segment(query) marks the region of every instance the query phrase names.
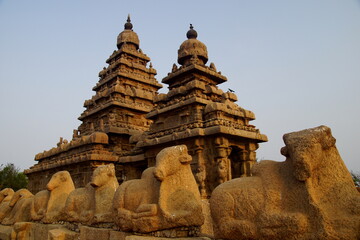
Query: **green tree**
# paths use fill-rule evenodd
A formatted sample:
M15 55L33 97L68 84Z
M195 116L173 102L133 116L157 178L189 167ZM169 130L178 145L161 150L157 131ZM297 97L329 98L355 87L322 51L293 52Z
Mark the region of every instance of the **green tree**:
M351 173L355 186L360 187L360 173L356 173L352 172Z
M22 188L26 188L28 181L27 177L24 173L19 171L19 168L15 167L14 164L9 163L4 166L3 167L3 163L0 167L0 189L8 188L12 188L15 192L16 191Z

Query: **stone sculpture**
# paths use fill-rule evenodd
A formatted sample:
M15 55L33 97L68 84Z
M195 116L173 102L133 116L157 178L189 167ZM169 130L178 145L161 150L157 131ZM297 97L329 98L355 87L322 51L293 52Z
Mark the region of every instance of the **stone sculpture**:
M112 203L115 192L119 185L115 175L115 168L113 164L98 166L93 173L91 182L87 184L85 188L78 188L71 192L65 204L65 221L88 223L112 222L113 218Z
M43 190L37 193L36 193L33 199L31 209L31 218L36 221L40 220L44 218L47 211L47 207L50 195L50 192L47 190Z
M87 223L91 221L93 217L94 213L95 205L94 207L95 201L94 197L95 197L94 189L89 182L84 188L77 188L70 193L66 201L64 213L65 215L64 220L71 222L76 222Z
M201 207L200 194L194 177L190 167L191 157L187 152L187 147L183 145L163 149L156 157L156 165L144 171L140 180L131 180L122 184L117 191L114 198L114 207L116 211L116 216L115 220L122 231L149 232L171 228L193 226L199 226L203 224L204 220Z
M283 135L286 146L280 151L286 158L285 162L263 161L255 165L252 170L252 177L234 179L219 186L215 189L210 200L212 217L213 216L215 237L225 239L326 239L360 239L360 196L355 188L350 174L346 168L336 148L334 139L329 128L325 126L314 128Z
M10 201L13 196L14 192L13 189L9 188L6 188L0 191L0 222L9 214L12 208L9 205Z
M100 222L112 222L112 204L114 195L116 191L119 186L117 179L115 175L115 168L113 164L109 164L103 165L95 169L92 176L91 184L94 188L95 197L94 198L95 202L94 217L93 222L97 223Z
M9 207L11 207L12 208L10 213L3 219L2 224L7 225L12 225L16 222L26 221L30 221L31 220L30 211L33 195L33 194L26 189L20 189L14 193L9 203Z
M47 185L47 189L50 193L49 199L47 205L47 210L45 216L46 217L42 219L44 223L52 223L60 220L63 216L63 212L68 195L75 189L74 184L68 171L61 171L54 174Z

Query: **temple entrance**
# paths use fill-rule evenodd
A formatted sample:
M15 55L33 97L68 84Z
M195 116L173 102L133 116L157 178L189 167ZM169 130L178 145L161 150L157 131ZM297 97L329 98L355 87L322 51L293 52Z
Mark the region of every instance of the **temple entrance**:
M242 149L237 146L230 146L231 148L231 152L229 156L227 157L230 159L231 167L231 171L232 179L237 178L244 176L248 176L247 175L248 170L244 161L246 152Z

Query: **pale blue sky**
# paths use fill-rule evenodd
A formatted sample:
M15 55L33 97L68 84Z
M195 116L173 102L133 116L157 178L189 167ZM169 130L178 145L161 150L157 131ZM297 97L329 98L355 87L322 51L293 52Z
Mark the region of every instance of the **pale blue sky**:
M157 78L160 83L177 60L177 51L183 40L191 22L198 33L198 39L208 46L209 62L214 62L218 70L228 78L228 82L218 86L224 90L230 88L236 91L239 105L254 112L257 118L253 123L268 137L270 142L261 144L257 154L259 159L285 160L278 152L283 145L282 134L324 124L332 128L341 155L350 170L360 171L359 123L360 115L360 2L355 0L241 1L192 1L123 1L65 0L61 1L37 0L0 0L0 133L0 163L13 162L22 169L27 168L34 164L34 155L55 146L60 136L70 139L73 131L81 123L76 119L83 111L83 102L94 94L91 90L98 80L98 72L106 65L105 61L116 48L116 37L122 30L128 13L130 12L135 31L139 35L141 48L151 59L158 72ZM166 92L167 86L161 92Z

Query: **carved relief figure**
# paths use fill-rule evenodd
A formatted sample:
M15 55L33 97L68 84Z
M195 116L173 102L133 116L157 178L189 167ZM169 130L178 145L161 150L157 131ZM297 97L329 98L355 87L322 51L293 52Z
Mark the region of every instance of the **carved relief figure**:
M230 161L228 158L224 157L219 157L221 158L217 158L217 166L218 180L219 184L223 183L231 179L231 168Z

